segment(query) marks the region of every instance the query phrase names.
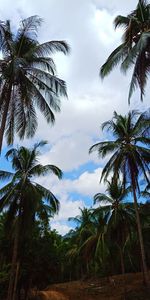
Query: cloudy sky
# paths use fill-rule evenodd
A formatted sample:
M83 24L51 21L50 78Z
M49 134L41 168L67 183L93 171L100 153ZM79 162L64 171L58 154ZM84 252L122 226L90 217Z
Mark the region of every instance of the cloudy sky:
M70 55L66 57L57 54L54 58L57 65L58 75L67 82L68 94L68 100L62 99L61 113L57 114L55 127L48 126L40 114L39 117L39 125L34 142L45 138L50 143L41 157L42 164L52 163L63 169L64 177L60 182L52 176L41 178L40 183L51 189L56 194L60 201L61 205L60 212L51 223L52 228L56 228L60 233L64 234L73 226L66 220L71 216L76 216L79 212L79 207L92 206L93 195L98 192L102 192L106 189L103 184L99 185L99 180L102 168L106 161L99 161L95 153L89 156L88 151L90 146L98 140L108 139L102 133L100 129L101 123L111 118L114 110L120 113L126 113L129 109L127 102L128 89L130 80L130 73L126 77L121 74L119 70L116 70L102 82L99 77L99 69L110 53L120 42L121 34L121 30L114 31L113 25L113 21L117 14L121 14L125 15L135 8L137 1L133 0L122 1L116 0L107 1L101 0L13 0L2 0L0 8L0 20L11 19L15 29L20 19L33 15L38 15L42 17L44 21L39 33L39 39L41 42L55 39L63 39L67 41L71 47L71 51ZM148 92L143 104L140 104L138 92L132 98L130 109L134 108L144 110L148 105ZM24 143L29 146L33 144L33 140L29 140ZM4 167L4 161L2 163Z

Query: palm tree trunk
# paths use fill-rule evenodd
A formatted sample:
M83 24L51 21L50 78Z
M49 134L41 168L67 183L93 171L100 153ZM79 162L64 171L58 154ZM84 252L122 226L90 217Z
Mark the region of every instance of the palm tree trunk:
M29 296L32 290L31 291L32 283L32 276L31 274L28 280L28 283L25 289L25 296L24 300L28 300L30 297Z
M9 107L9 101L7 101L5 106L4 109L3 113L2 118L0 129L0 152L1 154L3 140L5 128L6 125L7 115Z
M16 300L16 294L17 290L18 278L20 266L20 262L19 261L17 262L16 271L14 283L13 295L12 300Z
M139 214L138 201L137 203L136 188L135 179L133 173L134 172L131 172L132 186L134 200L134 204L136 216L137 227L138 231L139 241L140 245L141 255L143 270L143 281L145 285L148 285L149 283L148 269L147 268L145 252L143 238L141 223Z
M10 101L11 97L12 87L12 82L10 82L9 85L8 89L5 95L5 101L4 108L3 112L2 117L0 128L0 152L1 154L3 140L5 129L7 118L7 116L9 108Z
M123 281L123 288L124 300L126 299L126 286L125 273L125 269L124 260L123 251L121 247L119 247L120 256L121 268L122 275Z
M13 298L13 292L15 283L16 273L16 264L18 252L18 245L19 233L18 231L19 227L17 223L17 228L15 236L13 251L13 254L11 267L9 283L7 298L7 300L12 300Z
M126 274L125 273L125 268L124 261L123 252L121 248L119 247L120 256L121 268L122 275Z
M18 216L16 222L16 229L14 242L13 253L11 268L9 283L7 298L7 300L16 300L15 298L18 280L18 277L20 265L19 259L17 262L18 256L18 251L19 241L20 225L19 227L21 212L21 207L19 207L19 211Z

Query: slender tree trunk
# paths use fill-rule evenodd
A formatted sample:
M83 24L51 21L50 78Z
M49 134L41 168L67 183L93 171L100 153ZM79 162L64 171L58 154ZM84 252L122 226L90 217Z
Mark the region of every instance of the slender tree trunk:
M11 268L10 274L9 285L8 289L7 300L12 300L13 298L13 292L15 283L16 273L16 265L18 252L18 248L19 232L19 226L17 223L17 228L15 236L14 244L13 248L13 252Z
M0 130L0 152L1 154L3 140L5 128L6 124L7 116L9 105L9 101L7 101L5 106L4 109L2 117L1 125Z
M125 272L125 268L124 259L123 252L121 247L119 247L120 256L121 268L122 275L123 281L123 288L124 300L126 299L126 287Z
M29 298L30 292L31 294L32 281L32 277L31 275L28 281L28 285L25 291L25 300L28 300Z
M14 242L13 251L12 261L11 268L9 283L8 291L7 300L17 300L13 297L15 297L17 288L18 281L18 277L20 265L20 263L18 259L18 250L19 242L20 224L21 211L21 207L20 205L18 216L16 222L16 229Z
M13 295L12 300L16 300L17 285L18 281L19 271L20 267L20 263L18 260L16 267L16 272L14 280L14 284Z
M1 153L3 140L5 129L7 118L7 116L9 108L10 101L11 97L12 84L10 81L7 94L3 96L7 99L5 99L4 109L2 114L2 118L0 128L0 155Z
M137 227L138 231L139 241L140 245L141 255L143 270L143 281L145 285L148 285L149 283L148 269L147 268L145 252L143 239L141 223L139 214L139 210L138 205L136 193L136 186L134 176L131 170L132 183L132 187L134 200L134 204L136 216Z
M125 268L124 261L123 252L121 248L119 247L120 256L121 268L122 275L126 274L125 273Z
M87 261L86 266L86 271L88 277L89 275L89 263Z
M73 280L72 279L72 271L70 269L69 274L69 281Z

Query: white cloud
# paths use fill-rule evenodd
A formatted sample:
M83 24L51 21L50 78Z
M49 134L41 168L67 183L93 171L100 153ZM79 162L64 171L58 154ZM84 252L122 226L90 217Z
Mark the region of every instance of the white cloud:
M99 184L99 179L101 174L102 168L98 168L92 172L85 172L80 175L77 179L64 179L60 181L53 176L47 176L38 180L39 183L48 188L57 196L60 202L60 210L58 214L54 218L51 222L53 229L56 223L57 229L61 227L62 222L67 226L67 221L69 217L74 217L80 213L79 208L82 208L88 205L82 199L83 196L85 198L86 196L91 197L91 206L93 203L93 195L99 192L104 192L105 188L103 183ZM62 227L67 228L67 227Z
M67 195L71 193L77 193L84 196L88 196L91 197L91 201L92 203L92 198L96 192L104 192L105 188L104 184L99 182L102 170L102 168L98 168L93 171L87 171L82 173L78 178L74 179L66 179L58 180L54 175L48 176L38 179L38 182L47 188L51 189L53 193L55 193L60 199L60 203L63 203L64 199L66 200ZM79 199L74 199L74 201L79 201Z
M55 56L59 76L66 80L68 88L68 92L69 100L62 100L62 106L61 113L56 115L56 123L54 127L48 126L39 112L39 126L35 138L24 142L27 147L39 139L47 139L50 145L40 159L44 164L48 163L52 163L57 165L65 171L72 171L91 161L98 162L103 165L107 160L99 161L95 153L89 156L88 151L90 146L97 140L102 140L107 137L103 135L100 129L101 122L111 119L114 110L120 113L126 113L129 109L127 99L130 76L123 76L117 69L101 83L99 76L99 69L113 49L120 43L121 30L114 31L112 22L115 16L120 13L125 14L131 11L136 5L138 1L132 0L127 2L116 0L107 1L101 0L78 0L74 1L66 0L46 0L43 2L40 0L17 0L12 4L12 0L2 0L0 10L0 19L13 19L13 26L16 26L19 19L32 15L37 14L44 18L44 22L40 32L40 41L44 41L54 39L66 39L71 46L72 50L70 55L66 57L60 54ZM104 185L99 185L99 181L101 168L96 167L92 173L89 169L75 179L66 179L60 182L52 176L40 180L41 183L52 189L60 198L62 205L60 212L56 219L55 223L56 227L65 232L69 226L65 224L61 225L61 220L66 220L70 213L78 214L78 207L84 205L83 200L70 197L70 193L78 193L82 196L90 196L92 202L92 198L95 193L104 191ZM139 95L135 94L131 103L131 108L143 108L148 106L149 97L148 93L143 105L138 101Z
M44 164L48 164L50 162L53 164L55 164L60 167L63 171L70 171L74 169L76 169L81 165L85 163L89 160L89 157L88 150L92 142L91 138L79 132L80 133L75 133L71 136L63 137L54 144L49 151L43 154L41 158L41 162Z
M58 214L54 218L54 222L58 222L67 221L69 217L74 217L78 215L80 211L79 208L83 208L85 205L82 200L72 200L71 198L67 198L67 195L65 195L61 197L60 202L60 210Z
M51 229L56 229L57 232L63 236L64 235L68 233L68 232L73 228L65 224L63 224L59 222L52 221L51 224Z
M115 13L115 15L121 14L124 15L128 14L128 13L134 9L135 9L136 5L137 5L137 1L135 0L131 0L127 2L123 1L115 0L107 1L107 2L104 0L92 0L94 4L95 4L97 8L102 9L106 9L111 13Z
M76 192L77 192L85 196L90 196L91 198L91 202L92 202L94 194L95 194L101 191L102 193L104 190L104 184L102 183L100 184L99 182L101 174L102 169L100 168L98 168L93 171L95 172L88 172L88 171L83 173L79 178L73 181L72 189Z

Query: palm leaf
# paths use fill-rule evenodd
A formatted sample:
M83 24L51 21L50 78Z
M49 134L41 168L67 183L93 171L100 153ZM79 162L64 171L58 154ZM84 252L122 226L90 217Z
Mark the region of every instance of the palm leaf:
M61 52L66 55L67 54L69 53L70 49L70 48L66 41L48 41L50 42L46 42L42 44L38 45L37 46L34 51L34 54L38 56L37 57L41 56L41 57L45 56L44 57L48 55L52 54L56 52Z
M110 73L114 67L118 65L120 61L122 61L125 56L126 58L127 50L126 46L124 43L122 44L114 50L108 58L104 65L101 67L100 71L100 75L102 79Z
M31 174L33 176L42 176L40 175L44 176L48 174L52 173L58 177L60 180L62 177L62 171L57 167L53 165L46 165L44 166L40 164L35 165L37 166L32 166L34 167L30 169L29 174Z

